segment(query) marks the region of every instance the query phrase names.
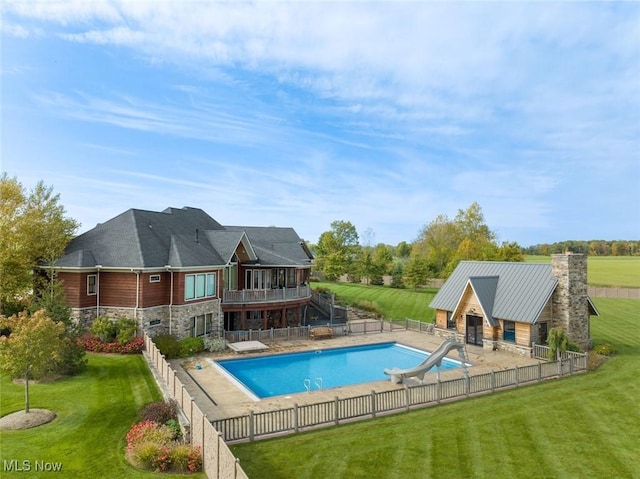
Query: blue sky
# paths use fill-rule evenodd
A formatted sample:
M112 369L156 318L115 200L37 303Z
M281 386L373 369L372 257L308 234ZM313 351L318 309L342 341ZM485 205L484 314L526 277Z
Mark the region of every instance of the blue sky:
M349 220L370 243L411 241L440 213L451 217L475 201L482 207L486 222L502 241L516 241L524 246L573 239L640 239L640 3L332 2L255 2L1 2L1 169L31 188L40 179L55 189L69 215L82 223L82 232L130 208L160 211L167 207L200 206L223 225L293 226L302 238L315 243L333 220Z

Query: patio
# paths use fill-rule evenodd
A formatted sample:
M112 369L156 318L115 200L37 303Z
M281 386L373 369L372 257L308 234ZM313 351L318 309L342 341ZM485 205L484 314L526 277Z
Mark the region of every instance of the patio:
M390 380L383 380L356 385L321 390L275 397L254 401L226 376L210 363L214 360L233 358L239 356L231 350L220 353L204 353L195 358L171 361L172 368L189 393L196 401L209 420L216 420L249 414L290 408L296 405L312 404L335 399L353 397L374 392L381 392L406 388L403 384L392 384ZM444 339L430 334L406 330L396 330L392 332L384 332L361 335L339 336L325 340L294 340L269 343L268 352L246 353L242 357L263 356L267 354L322 349L393 341L426 351L434 351ZM466 350L468 359L472 364L468 371L471 376L512 368L539 364L538 360L499 351L487 351L477 346L467 345ZM441 381L461 377L464 372L460 369L441 372ZM436 383L436 372L425 375L424 383ZM420 384L416 378L405 380L406 385ZM453 352L448 356L454 359L459 359L457 353Z

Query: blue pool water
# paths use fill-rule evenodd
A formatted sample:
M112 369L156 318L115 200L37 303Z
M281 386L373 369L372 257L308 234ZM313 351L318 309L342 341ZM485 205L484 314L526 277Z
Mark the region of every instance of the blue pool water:
M311 390L337 387L388 379L382 370L397 367L402 369L414 367L428 357L430 353L392 342L369 345L338 348L238 359L216 361L219 366L258 398L264 398L307 391L304 380ZM444 358L440 370L452 369L460 367L460 362Z

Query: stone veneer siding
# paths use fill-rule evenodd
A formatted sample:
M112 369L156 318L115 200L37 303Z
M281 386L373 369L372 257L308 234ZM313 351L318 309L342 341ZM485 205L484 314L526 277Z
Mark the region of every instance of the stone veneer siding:
M584 254L552 254L552 274L558 279L558 285L552 297L553 320L550 326L562 328L572 341L587 349L591 345L590 332L590 320L588 302L587 275L587 259Z
M138 328L145 331L152 337L158 334L171 332L181 339L190 336L190 318L206 314L213 314L213 337L221 336L223 321L220 298L215 300L204 301L175 306L160 306L142 309L128 308L108 307L100 306L99 316L103 316L115 320L122 317L129 318L137 317ZM72 316L85 328L90 327L96 317L96 306L91 308L73 309ZM151 322L160 320L159 324L151 326ZM170 307L171 309L171 328L170 325Z

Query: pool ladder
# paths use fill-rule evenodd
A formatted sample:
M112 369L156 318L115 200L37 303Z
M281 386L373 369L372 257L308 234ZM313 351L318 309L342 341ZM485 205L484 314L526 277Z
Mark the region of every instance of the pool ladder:
M316 389L321 390L323 389L323 379L320 377L316 377L315 380L315 385ZM305 380L304 378L304 386L307 392L311 392L311 380L310 378L306 378Z

